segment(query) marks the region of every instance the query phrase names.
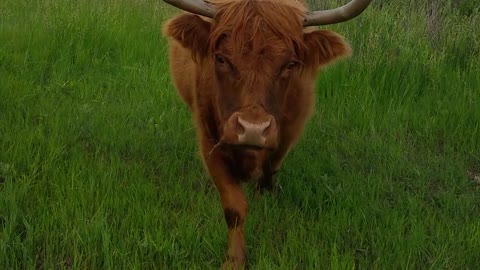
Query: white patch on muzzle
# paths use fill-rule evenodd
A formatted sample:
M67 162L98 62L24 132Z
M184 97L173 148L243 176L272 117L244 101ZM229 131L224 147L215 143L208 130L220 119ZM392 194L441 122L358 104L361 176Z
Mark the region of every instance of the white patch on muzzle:
M244 128L245 132L242 134L238 135L238 139L239 143L261 146L265 145L266 139L264 135L263 137L263 132L270 126L271 122L272 121L266 121L262 123L258 124L253 124L246 121L238 117L238 121L240 125Z

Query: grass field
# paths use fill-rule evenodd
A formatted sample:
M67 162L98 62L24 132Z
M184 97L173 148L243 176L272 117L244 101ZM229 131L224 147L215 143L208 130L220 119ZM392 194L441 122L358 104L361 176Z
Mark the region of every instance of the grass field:
M226 243L226 227L218 195L201 165L189 112L174 92L168 72L166 42L160 31L162 22L175 11L159 1L147 0L3 0L0 4L0 269L217 269L223 260ZM251 187L245 186L250 202L246 239L251 269L477 269L480 263L480 13L479 7L458 5L459 2L396 1L377 1L360 17L345 24L328 27L339 32L351 42L354 52L351 58L325 70L318 81L317 108L301 142L287 158L279 175L280 194L256 198Z

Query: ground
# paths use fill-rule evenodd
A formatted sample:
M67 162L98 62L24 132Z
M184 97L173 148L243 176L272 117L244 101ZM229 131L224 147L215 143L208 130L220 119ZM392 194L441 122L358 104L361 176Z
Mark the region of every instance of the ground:
M102 2L89 0L43 1L9 0L0 4L0 269L50 269L54 268L95 269L218 269L224 258L226 228L218 196L202 166L188 109L175 94L168 72L166 42L160 33L162 22L176 11L159 1L126 0ZM324 70L319 77L315 113L299 145L291 151L278 175L279 193L256 197L253 187L246 185L250 206L246 227L249 261L253 269L284 269L353 268L476 269L480 260L480 192L478 180L480 168L480 45L478 9L467 12L446 4L435 7L419 1L392 1L387 4L374 3L364 14L349 23L328 27L344 35L354 48L352 57Z

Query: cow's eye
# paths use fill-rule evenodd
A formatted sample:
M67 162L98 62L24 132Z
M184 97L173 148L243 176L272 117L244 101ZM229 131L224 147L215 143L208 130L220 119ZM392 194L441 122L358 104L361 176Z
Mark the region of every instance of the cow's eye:
M220 64L224 64L225 63L225 59L222 55L218 54L216 54L215 57L215 61Z
M298 66L299 63L296 61L291 61L286 65L286 69L291 70Z
M221 54L218 53L214 55L215 61L215 68L217 72L224 74L236 75L237 73L237 71L234 65L233 65L228 57L224 56Z
M293 60L284 64L279 72L277 76L281 77L282 78L287 78L294 73L294 71L300 64L300 62L295 60Z

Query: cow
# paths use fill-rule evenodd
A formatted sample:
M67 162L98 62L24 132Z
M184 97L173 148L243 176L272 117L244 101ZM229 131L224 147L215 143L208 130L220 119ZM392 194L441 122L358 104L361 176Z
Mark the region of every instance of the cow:
M223 264L224 269L248 268L244 236L244 228L248 205L240 183L247 180L254 181L259 191L274 189L274 177L288 152L301 136L305 125L314 110L314 84L319 69L351 54L351 48L341 35L331 31L312 29L312 26L338 23L351 19L364 11L372 0L355 0L337 9L308 12L302 0L218 0L207 2L200 0L163 0L167 3L186 11L168 20L164 25L163 32L169 41L169 58L170 70L176 90L191 111L196 128L202 160L220 196L228 231L226 258Z

